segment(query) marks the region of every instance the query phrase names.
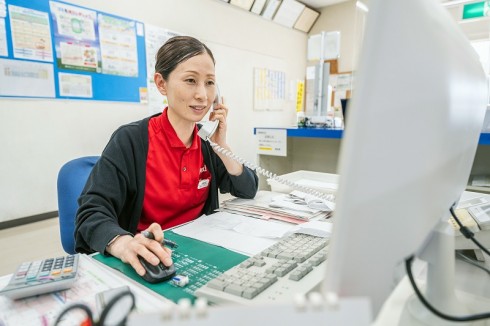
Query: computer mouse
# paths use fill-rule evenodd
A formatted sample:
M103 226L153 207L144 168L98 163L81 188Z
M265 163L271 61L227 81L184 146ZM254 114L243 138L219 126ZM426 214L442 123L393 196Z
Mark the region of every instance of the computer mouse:
M172 278L176 274L176 270L173 264L167 267L161 261L157 266L153 265L140 256L137 256L140 262L146 271L146 272L142 277L147 281L151 283L158 283L163 282ZM154 240L155 238L151 232L147 231L143 231L142 234L146 238Z
M142 278L151 283L158 283L163 282L172 278L176 274L176 270L173 263L171 266L166 266L161 262L156 266L153 265L140 256L137 256L140 262L146 271Z

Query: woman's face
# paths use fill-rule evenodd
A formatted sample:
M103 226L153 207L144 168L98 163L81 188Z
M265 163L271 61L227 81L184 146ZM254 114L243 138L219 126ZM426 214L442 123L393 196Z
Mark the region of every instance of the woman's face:
M216 95L215 76L215 69L214 64L211 58L208 54L200 54L180 63L170 74L166 81L158 72L155 76L155 81L157 86L162 94L167 96L168 102L168 116L175 122L182 122L186 121L194 123L200 121L207 113Z

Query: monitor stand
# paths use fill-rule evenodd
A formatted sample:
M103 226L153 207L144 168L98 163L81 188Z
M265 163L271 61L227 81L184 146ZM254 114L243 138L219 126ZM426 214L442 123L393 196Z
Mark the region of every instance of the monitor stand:
M425 291L420 290L424 295L427 301L436 309L445 314L453 316L461 316L473 314L469 308L456 297L455 286L455 258L454 229L446 222L439 222L432 235L418 256L427 263L427 274ZM425 325L470 325L470 323L452 322L443 319L437 316L427 309L414 294L407 303L410 314L413 318Z

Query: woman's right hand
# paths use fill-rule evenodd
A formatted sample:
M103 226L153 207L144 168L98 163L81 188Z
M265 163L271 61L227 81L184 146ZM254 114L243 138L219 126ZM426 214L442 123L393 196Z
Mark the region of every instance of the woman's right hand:
M171 255L172 251L168 248L161 245L163 241L163 232L158 224L154 223L146 231L152 232L155 236L155 240L149 239L145 237L140 233L133 237L130 235L123 235L119 237L107 248L107 252L114 256L131 265L140 276L144 275L146 271L141 264L138 258L140 256L155 266L161 262L166 266L170 266L172 263Z

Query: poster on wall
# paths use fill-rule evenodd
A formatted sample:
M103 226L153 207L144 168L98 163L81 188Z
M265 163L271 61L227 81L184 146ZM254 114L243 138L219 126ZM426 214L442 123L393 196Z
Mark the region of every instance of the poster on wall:
M6 5L5 0L0 0L0 52L0 56L8 56L7 38L6 21L5 23L6 11Z
M5 22L5 19L0 19L0 56L8 56L7 37Z
M37 97L44 97L48 98L55 97L55 86L53 68L52 64L36 62L5 59L0 59L0 96L14 96Z
M53 62L53 57L51 46L51 34L49 22L49 17L47 13L27 8L9 5L11 36L12 40L14 57L20 59L28 59L40 61Z
M121 19L101 14L98 17L100 42L100 46L102 59L102 73L123 76L138 77L138 58L136 40L136 35L135 22Z
M146 32L145 44L146 52L148 95L149 114L152 115L161 112L168 104L166 97L159 92L154 82L155 65L156 61L156 55L161 46L170 38L179 34L160 27L147 24L145 24Z
M286 77L284 72L263 68L254 68L254 110L259 111L268 111L283 110L285 105L286 97Z
M100 67L98 43L98 38L96 32L96 12L77 7L50 1L51 15L53 22L54 33L57 64L59 68L74 70L79 70L93 72L100 72Z
M6 4L5 0L0 0L0 17L2 18L6 17L6 12L7 12L6 8Z
M92 89L92 80L91 76L78 74L62 73L58 74L59 81L60 95L70 97L79 97L90 98L93 96Z

